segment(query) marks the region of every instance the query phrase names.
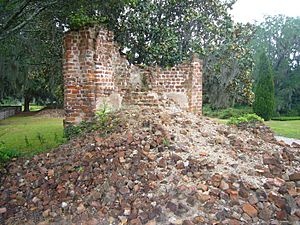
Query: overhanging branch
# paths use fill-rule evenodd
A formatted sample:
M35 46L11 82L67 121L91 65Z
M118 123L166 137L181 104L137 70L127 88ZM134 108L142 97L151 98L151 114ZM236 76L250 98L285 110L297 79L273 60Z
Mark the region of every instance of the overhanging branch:
M0 30L0 40L2 40L14 32L23 28L23 27L37 16L48 7L53 5L57 3L57 1L53 1L38 8L29 16L25 20L21 21L14 26L15 27L10 28L11 25L13 20L14 20L21 16L28 5L33 0L28 0L23 3L22 7L19 8L8 20L5 24L2 29L2 34Z
M3 26L2 30L7 30L16 18L17 18L23 14L27 6L30 4L31 0L26 0L25 2L24 0L22 4L21 2L21 6L11 15Z

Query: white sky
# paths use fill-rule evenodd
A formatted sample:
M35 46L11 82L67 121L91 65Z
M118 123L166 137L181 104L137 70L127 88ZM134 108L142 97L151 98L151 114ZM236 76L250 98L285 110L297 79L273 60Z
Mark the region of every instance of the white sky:
M236 4L233 7L233 11L231 12L235 21L240 22L256 22L254 21L262 22L264 15L276 15L281 14L294 17L300 16L300 0L238 0Z

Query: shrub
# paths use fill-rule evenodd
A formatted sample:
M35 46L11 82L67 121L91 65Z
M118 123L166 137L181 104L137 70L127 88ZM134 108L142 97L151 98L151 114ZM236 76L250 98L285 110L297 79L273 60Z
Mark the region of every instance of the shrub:
M107 24L107 22L108 22L106 17L92 16L88 15L88 13L84 8L80 8L78 12L76 13L72 13L71 16L69 16L68 20L70 29L73 30L78 30L81 28L95 25L100 24Z
M234 117L243 116L241 115L252 113L252 109L248 107L247 109L246 107L244 108L239 109L235 108L230 108L223 110L220 114L219 118L222 119L228 119L232 117Z
M102 108L98 111L96 113L96 120L100 126L105 126L109 119L109 116L108 116L111 110L109 108L106 103L103 103Z
M216 115L218 112L212 109L210 105L203 105L203 115L206 116L213 117L217 117L217 115Z
M234 117L230 118L230 119L227 124L232 125L239 125L245 123L250 123L263 122L264 120L264 119L255 114L245 114L245 115L238 117Z
M95 23L94 18L91 17L86 14L82 8L81 8L78 13L73 13L69 18L69 25L72 30L78 30L83 27L86 26L90 26L94 24Z
M92 122L88 122L84 121L82 122L78 125L69 126L65 128L64 132L64 136L69 140L74 138L84 133L90 132L93 131L100 131L100 135L103 136L110 134L114 129L120 122L110 110L107 106L108 105L103 105L102 109L96 112L95 116L95 120Z
M210 107L210 105L204 105L203 108L203 115L205 116L214 117L222 119L228 119L232 117L236 117L241 116L245 114L249 114L253 113L252 107L244 106L236 108L232 108L222 109L215 110Z
M96 130L100 131L101 135L101 136L105 136L113 132L114 129L120 121L118 119L112 112L111 114L111 109L104 103L101 110L97 111L96 114L96 120L93 128Z
M286 116L293 117L300 115L299 114L299 112L297 108L296 108L289 110L286 114Z
M272 120L279 121L287 121L300 120L300 116L295 116L291 117L276 117L272 118Z
M266 120L270 120L274 112L275 101L274 80L270 63L265 53L260 54L259 66L258 64L259 69L259 73L258 71L259 76L257 85L255 91L255 101L254 99L253 109L256 114L260 116Z

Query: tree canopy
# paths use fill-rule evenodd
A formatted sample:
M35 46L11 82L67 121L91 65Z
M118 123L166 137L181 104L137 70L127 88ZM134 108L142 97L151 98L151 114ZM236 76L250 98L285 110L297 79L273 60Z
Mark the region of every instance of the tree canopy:
M231 18L229 11L236 1L221 1L215 0L207 1L191 0L187 1L173 0L165 1L157 0L155 1L137 1L133 7L128 7L126 11L122 13L115 29L117 35L117 39L122 45L127 52L130 62L141 64L166 66L173 65L188 59L195 53L204 61L204 89L205 99L216 108L222 108L230 106L237 102L244 103L249 103L253 100L253 96L251 82L251 72L253 65L250 49L248 44L253 34L253 27L249 25L235 24Z
M97 1L87 0L72 0L68 1L58 0L41 1L33 0L16 1L12 0L0 0L0 38L6 53L1 55L0 63L6 71L0 74L1 83L7 87L0 97L14 94L16 90L20 90L21 77L32 77L32 73L39 74L43 77L43 73L47 73L50 80L62 81L62 75L58 69L61 65L62 56L61 45L61 37L66 29L77 29L81 27L101 23L108 27L115 32L116 40L122 45L122 50L126 52L131 63L166 66L177 64L190 58L192 54L197 53L204 62L204 78L205 100L217 108L227 107L237 103L249 103L253 98L251 82L251 71L253 64L248 43L253 34L253 27L249 25L235 24L232 20L229 11L236 0L227 0L223 1L215 0L204 1L200 0L148 0L144 1L138 0L101 0ZM22 54L17 53L13 46L17 43L21 44ZM55 76L49 76L49 69L55 65ZM8 74L17 74L8 79ZM9 61L11 66L3 66ZM34 65L46 65L42 68ZM41 29L47 33L39 33ZM41 77L35 75L35 80ZM19 75L21 70L24 75ZM18 54L18 58L12 56Z
M259 52L263 49L266 53L271 62L274 73L276 107L277 113L286 114L296 114L300 115L300 60L300 18L295 18L278 15L280 16L266 17L265 21L258 26L256 34L251 44L254 51L254 59L257 63L259 60ZM256 67L254 71L254 78L258 81L258 68Z
M49 65L41 61L38 55L51 52L52 64L61 57L61 51L56 49L62 42L47 35L39 41L35 39L36 33L40 28L41 24L54 28L54 32L58 37L62 36L64 29L77 29L82 26L100 23L105 24L115 32L116 39L127 51L130 62L141 64L167 66L176 64L190 58L193 53L197 53L203 59L210 56L205 62L208 73L217 80L222 76L219 69L209 67L208 63L212 62L220 67L222 62L219 58L226 52L224 48L231 49L235 41L244 35L234 25L228 12L235 0L222 1L214 0L209 1L195 0L184 1L176 0L154 0L140 1L136 0L110 1L73 0L66 2L61 0L39 1L30 0L18 1L9 1L1 0L1 11L0 38L7 39L3 42L14 54L13 45L20 44L20 49L24 49L17 60L12 55L3 57L11 66L5 66L6 70L17 62L19 70L6 71L5 74L15 73L18 81L23 77L32 77L33 64L40 64ZM215 85L219 85L219 89L225 93L230 91L229 86L241 81L239 73L226 72L234 75L224 85L217 82L212 82L213 78L209 81ZM12 87L17 84L15 79L2 75L2 79ZM240 72L246 69L236 65L232 67L233 62L226 61L228 66L226 71L230 71L234 67L239 67ZM207 96L213 100L213 91ZM36 57L32 57L32 52L36 53ZM6 94L12 94L6 88ZM58 55L53 54L56 50ZM23 76L19 75L22 70ZM39 69L37 71L47 71ZM229 57L222 57L224 59Z
M27 25L28 23L33 21L40 13L49 8L54 6L58 2L53 0L48 1L26 0L0 0L0 40L3 39L12 34L19 31Z
M62 74L61 70L62 40L63 28L57 24L55 20L49 19L49 15L45 11L34 18L28 17L28 19L23 27L18 27L19 16L17 16L11 26L17 25L9 31L12 32L1 33L3 38L0 42L1 53L0 56L0 100L6 97L13 97L17 99L24 99L27 104L25 108L28 109L30 100L34 98L37 100L42 99L44 100L49 99L57 101L61 101L62 89ZM29 7L32 2L28 1L27 8L25 7L20 15L27 16L31 7ZM16 9L23 4L19 2L12 6ZM15 15L15 11L11 10L12 15Z

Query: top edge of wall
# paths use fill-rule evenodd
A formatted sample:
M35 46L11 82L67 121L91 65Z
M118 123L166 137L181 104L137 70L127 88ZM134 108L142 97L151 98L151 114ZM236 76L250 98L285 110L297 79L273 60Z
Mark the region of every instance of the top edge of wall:
M111 33L113 32L111 31L109 31L109 30L106 26L102 25L96 25L92 26L86 26L82 27L79 29L73 30L75 29L69 29L63 33L66 35L72 33L78 33L84 31L88 31L92 29L97 29L97 28L108 32Z
M91 31L91 30L99 32L100 31L106 32L108 36L113 38L114 41L114 33L114 32L109 30L106 26L102 25L95 25L93 26L85 26L77 30L69 30L64 33L64 38L68 37L69 35L76 34L80 34L80 32L84 32ZM179 63L172 66L173 67L170 68L183 66L188 65L192 65L190 64L194 62L198 62L202 65L203 65L203 61L199 56L197 53L193 53L190 57L190 59L188 59L184 60ZM142 69L147 70L151 68L154 69L167 69L167 67L162 67L158 65L154 66L152 66L141 64L132 64ZM113 41L117 49L120 49L121 47L119 43ZM128 60L127 55L121 55L120 57L125 59Z

